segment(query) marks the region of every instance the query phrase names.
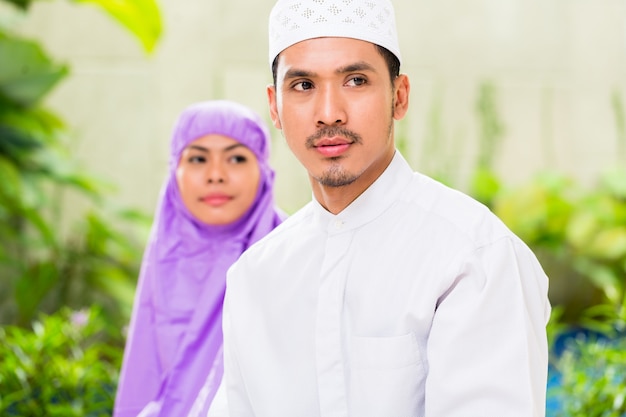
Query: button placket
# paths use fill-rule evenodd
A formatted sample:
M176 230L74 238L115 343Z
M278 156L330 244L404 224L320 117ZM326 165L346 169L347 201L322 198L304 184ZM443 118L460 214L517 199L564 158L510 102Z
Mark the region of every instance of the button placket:
M352 239L352 233L339 233L337 234L329 234L326 244L324 261L322 266L318 292L318 303L316 327L316 360L318 379L318 387L321 415L341 417L348 416L342 342L342 321L345 287L347 276L348 266L344 259ZM329 229L342 229L345 223L336 218Z

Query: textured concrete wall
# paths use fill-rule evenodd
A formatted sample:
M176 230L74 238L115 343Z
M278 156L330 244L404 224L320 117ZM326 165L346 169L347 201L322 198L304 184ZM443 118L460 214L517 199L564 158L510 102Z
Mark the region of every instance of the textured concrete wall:
M507 131L497 154L496 168L511 184L525 180L539 169L556 168L590 184L604 166L618 162L618 139L610 98L614 91L626 99L626 2L616 0L394 0L404 60L403 70L412 80L411 109L408 117L398 125L398 134L414 167L425 172L447 170L461 188L475 158L478 144L478 121L475 109L479 85L487 80L495 86L498 109ZM267 60L267 17L274 0L161 0L166 32L154 56L144 55L137 42L95 7L74 5L67 2L38 2L19 25L27 35L41 39L52 55L72 65L72 75L51 96L48 104L64 116L72 129L77 157L93 172L117 184L119 202L152 212L166 168L169 136L175 118L182 108L194 101L224 97L243 102L267 117L265 86L271 81ZM287 150L278 131L274 130L273 161L277 171L277 200L288 212L297 209L311 197L306 174Z

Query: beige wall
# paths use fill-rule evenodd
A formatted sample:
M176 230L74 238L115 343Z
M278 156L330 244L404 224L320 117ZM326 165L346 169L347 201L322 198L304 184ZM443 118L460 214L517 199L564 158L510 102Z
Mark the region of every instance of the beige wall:
M614 0L395 0L405 72L412 78L411 113L398 127L399 135L408 141L408 158L416 169L429 170L433 165L451 164L460 186L475 156L477 137L475 105L479 83L487 79L496 85L499 109L507 129L497 162L498 171L511 183L521 182L540 169L554 167L590 184L604 166L617 163L618 144L610 97L615 90L626 100L626 2ZM265 86L271 81L267 60L266 22L273 0L161 0L166 32L154 56L145 56L136 42L95 7L74 5L67 2L37 2L21 24L26 34L42 40L52 55L71 64L73 74L50 96L49 105L64 116L72 129L77 158L93 172L117 184L119 202L152 212L166 167L170 129L179 111L191 102L222 97L243 102L267 117ZM288 212L297 209L311 197L305 173L286 148L278 131L274 130L273 161L277 171L277 200ZM438 154L423 153L433 128L431 114L439 102L441 124L437 139Z

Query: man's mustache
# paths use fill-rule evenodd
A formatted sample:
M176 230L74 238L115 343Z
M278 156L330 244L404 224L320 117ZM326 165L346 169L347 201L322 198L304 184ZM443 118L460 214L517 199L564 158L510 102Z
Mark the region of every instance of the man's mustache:
M354 143L362 143L362 139L361 136L354 132L345 128L341 127L326 126L321 128L314 134L306 138L306 148L313 148L316 141L326 137L330 138L340 136L346 138L350 140Z

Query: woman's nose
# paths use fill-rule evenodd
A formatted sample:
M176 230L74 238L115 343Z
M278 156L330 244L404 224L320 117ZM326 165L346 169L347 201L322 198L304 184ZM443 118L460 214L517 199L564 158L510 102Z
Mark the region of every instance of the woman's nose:
M213 183L224 183L226 176L224 168L221 163L213 163L209 166L207 175L208 179L208 183L212 184Z

